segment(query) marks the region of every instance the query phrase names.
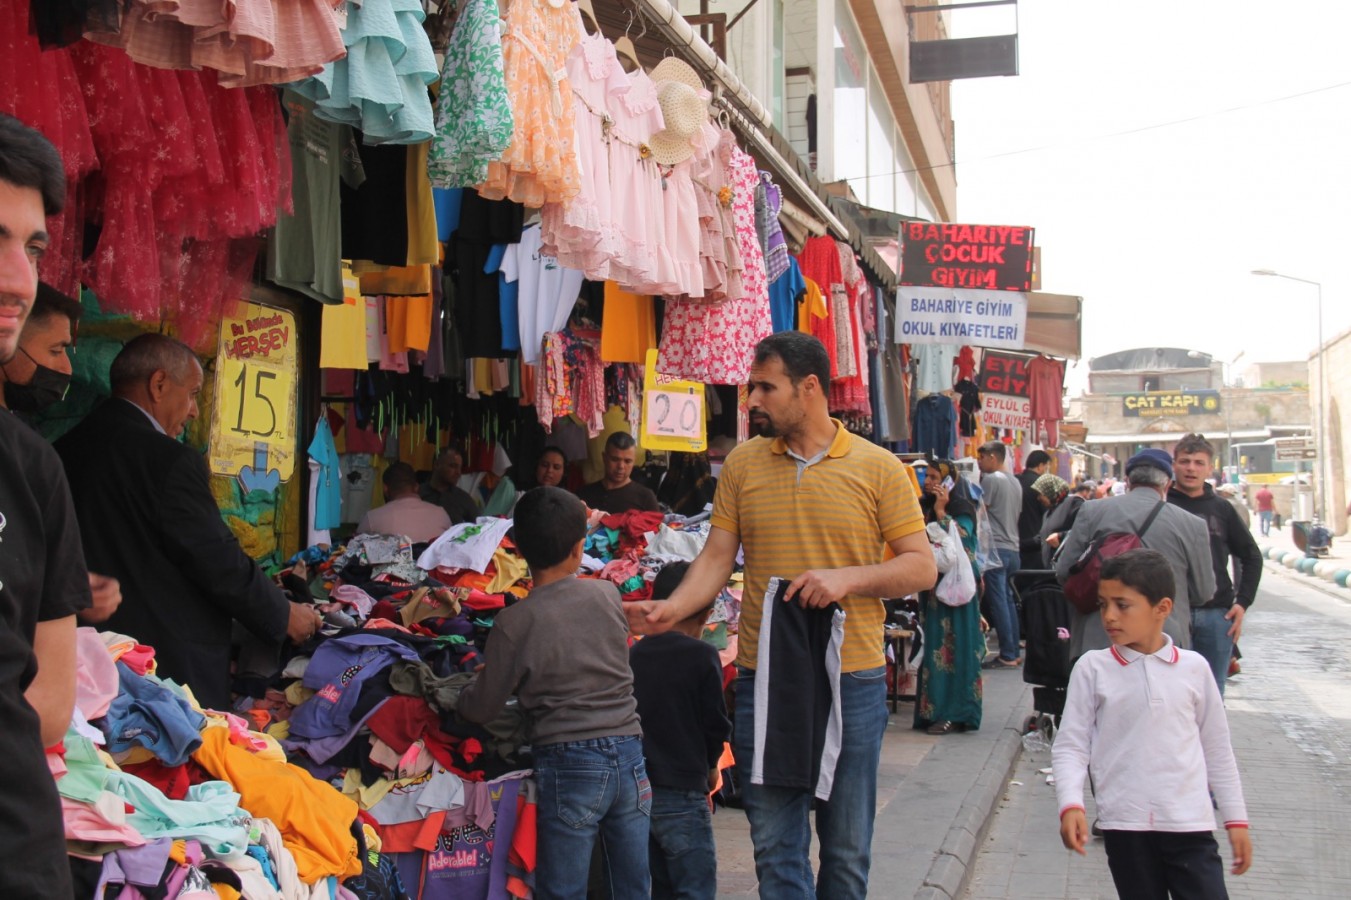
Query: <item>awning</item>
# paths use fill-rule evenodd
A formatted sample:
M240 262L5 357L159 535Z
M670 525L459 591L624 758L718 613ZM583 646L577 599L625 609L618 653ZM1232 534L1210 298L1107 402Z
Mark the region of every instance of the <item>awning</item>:
M1079 359L1081 352L1082 297L1029 291L1025 345L1025 349L1068 359Z
M1085 442L1088 446L1104 446L1139 443L1144 444L1175 442L1195 431L1180 431L1176 432L1108 434L1097 434L1090 432ZM1223 429L1214 429L1202 431L1203 436L1211 440L1227 440L1231 437L1236 440L1266 439L1272 436L1268 428L1230 432Z

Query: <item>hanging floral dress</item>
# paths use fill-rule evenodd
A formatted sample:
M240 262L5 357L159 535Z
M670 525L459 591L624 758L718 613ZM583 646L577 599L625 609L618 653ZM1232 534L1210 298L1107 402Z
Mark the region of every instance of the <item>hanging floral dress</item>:
M501 22L497 0L468 0L457 21L447 49L435 114L435 132L429 157L428 174L434 187L459 188L478 185L487 178L488 165L502 156L513 138L514 119L505 83Z

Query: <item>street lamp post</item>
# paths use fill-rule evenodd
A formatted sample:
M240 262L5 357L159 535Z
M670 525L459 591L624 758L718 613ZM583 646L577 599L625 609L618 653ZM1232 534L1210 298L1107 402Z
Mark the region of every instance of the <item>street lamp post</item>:
M1323 319L1322 286L1320 282L1280 273L1270 269L1254 269L1252 275L1281 278L1315 286L1317 290L1318 354L1319 377L1318 390L1318 417L1316 437L1317 441L1319 494L1318 503L1318 520L1326 525L1326 480L1325 475L1328 464L1325 453L1325 441L1326 421L1324 408L1327 382L1325 360L1325 349L1323 335Z

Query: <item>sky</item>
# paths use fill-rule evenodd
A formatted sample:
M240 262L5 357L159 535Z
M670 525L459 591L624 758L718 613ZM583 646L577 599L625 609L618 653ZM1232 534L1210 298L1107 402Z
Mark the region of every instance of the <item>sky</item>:
M1322 283L1325 340L1351 327L1351 53L1346 52L1351 6L1342 0L1113 2L1105 0L1021 0L1018 5L1020 76L952 82L960 222L1034 226L1042 255L1043 291L1082 295L1084 358L1140 346L1176 346L1204 351L1228 363L1241 353L1234 372L1253 362L1305 358L1318 348L1317 289L1311 285L1249 274L1260 267ZM1013 31L1009 11L950 12L955 36ZM1083 366L1076 366L1069 387L1084 381Z

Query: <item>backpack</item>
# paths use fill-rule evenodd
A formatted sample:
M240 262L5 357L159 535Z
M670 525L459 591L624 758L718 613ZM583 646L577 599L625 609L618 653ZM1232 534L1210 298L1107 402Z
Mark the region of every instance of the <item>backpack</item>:
M1071 566L1063 587L1064 596L1081 614L1088 615L1097 611L1099 599L1098 594L1101 567L1104 560L1144 546L1142 539L1167 502L1161 500L1136 532L1110 532L1097 534L1080 556Z

